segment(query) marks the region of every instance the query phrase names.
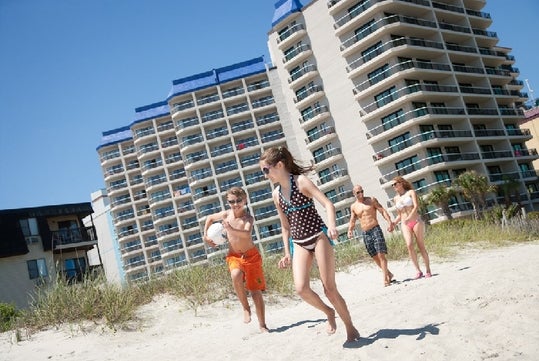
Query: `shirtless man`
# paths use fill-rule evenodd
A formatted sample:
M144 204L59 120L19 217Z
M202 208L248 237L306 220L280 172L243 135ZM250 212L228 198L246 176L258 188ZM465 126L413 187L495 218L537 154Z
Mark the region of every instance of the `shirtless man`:
M220 221L224 226L229 244L229 251L226 257L226 261L231 275L233 286L244 312L244 322L248 324L251 320L251 310L247 296L246 290L250 291L255 306L261 332L269 332L265 320L265 306L262 293L266 285L263 270L261 256L251 237L254 218L246 210L247 195L243 189L238 187L233 187L227 191L227 201L231 210L226 210L209 215L206 219L204 229L204 241L213 247L218 247L207 235L208 229L212 223Z
M391 233L394 229L394 225L389 214L377 200L375 197L364 197L364 189L359 185L355 185L353 190L356 200L351 206L351 215L348 230L348 237L352 239L356 220L359 219L361 228L363 232L364 243L368 253L383 272L384 286L390 286L394 275L388 270L386 255L387 249L383 232L377 220L377 211L380 212L389 225L387 230Z

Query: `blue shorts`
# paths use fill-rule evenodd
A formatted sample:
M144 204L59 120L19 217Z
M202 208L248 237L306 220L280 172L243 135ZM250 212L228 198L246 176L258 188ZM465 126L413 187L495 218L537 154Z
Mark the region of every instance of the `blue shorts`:
M376 226L367 231L363 231L363 238L366 249L371 258L380 253L387 254L387 248L383 232L380 226L376 224Z

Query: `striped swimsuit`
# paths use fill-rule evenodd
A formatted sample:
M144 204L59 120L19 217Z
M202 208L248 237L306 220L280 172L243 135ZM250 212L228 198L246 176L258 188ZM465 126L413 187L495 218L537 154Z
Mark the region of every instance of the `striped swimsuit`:
M321 232L325 232L327 228L324 222L316 210L312 199L302 194L299 190L293 175L291 173L290 178L291 190L290 201L287 201L281 193L281 187L279 187L279 206L287 217L290 227L291 236L294 243L312 252L316 246L316 242Z

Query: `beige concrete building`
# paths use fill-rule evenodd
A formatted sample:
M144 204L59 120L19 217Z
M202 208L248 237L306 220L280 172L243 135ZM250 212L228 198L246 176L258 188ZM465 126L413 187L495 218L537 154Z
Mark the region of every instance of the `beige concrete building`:
M301 2L297 0L276 1L274 18L267 36L272 65L258 58L173 81L172 89L166 100L136 109L136 118L130 125L104 133L98 151L111 204L110 209L127 281L145 279L183 265L222 258L222 251L215 252L202 242L201 231L206 215L224 209L224 192L233 185L244 186L249 196L248 206L256 219L254 237L263 253L280 252L282 245L279 221L270 197L272 186L263 176L258 166L259 155L266 147L285 144L298 159L313 164L316 170L312 177L335 205L340 240L345 240L353 185L360 182L369 195L375 196L391 208L391 179L398 175L405 176L422 195L441 185L448 186L462 171L473 170L485 175L496 185L512 179L518 182L522 204L529 210L536 208L537 178L532 162L538 158L536 150L526 144L532 135L518 126L523 114L520 108L526 99L510 48L499 47L497 34L488 30L492 22L489 14L482 12L486 0L345 0ZM470 204L456 196L450 205L455 217L469 213ZM502 200L504 195L498 194L490 203ZM436 209L431 209L430 218L437 217Z
M526 147L530 149L539 149L539 107L535 106L535 107L524 111L524 118L520 122L520 128L526 131L529 131L532 137L532 138L526 141ZM539 159L535 159L533 162L533 166L535 170L539 169Z
M91 219L88 225L84 226L82 220L93 213L90 203L79 203L16 209L0 210L0 223L2 230L0 237L0 302L13 304L20 309L28 307L37 289L41 286L55 281L57 276L63 277L70 282L82 281L90 269L87 255L87 251L93 248L97 243L96 231Z
M405 176L422 195L434 187L449 184L461 173L472 169L487 176L494 185L512 178L521 184L519 192L526 208L535 209L534 197L527 190L537 191L537 178L532 162L538 158L536 149L527 147L526 142L532 136L517 125L524 115L520 107L527 98L520 91L523 86L510 49L498 46L498 35L488 29L492 22L490 15L481 11L487 1L481 0L448 0L440 1L418 0L334 0L330 1L312 1L304 7L297 1L278 1L268 43L273 63L277 69L290 115L290 128L298 139L305 138L306 145L298 144L303 156L314 160L324 191L332 189L334 184L324 182L331 174L339 174L338 180L344 189L350 189L351 183L361 183L369 193L383 200L392 199L391 179L398 175ZM451 206L455 216L466 213L470 205L456 197Z
M91 216L87 217L83 220L85 225L94 224L97 233L98 245L88 252L88 260L90 266L102 266L105 275L108 282L120 285L126 284L125 275L123 268L118 241L115 236L110 210L110 201L104 189L93 192L91 196L92 207L94 212Z

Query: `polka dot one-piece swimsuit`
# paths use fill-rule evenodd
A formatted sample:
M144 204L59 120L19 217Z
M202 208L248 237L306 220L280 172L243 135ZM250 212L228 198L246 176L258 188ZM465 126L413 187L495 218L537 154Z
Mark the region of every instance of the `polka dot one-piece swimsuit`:
M291 190L290 201L287 201L281 193L281 189L279 186L279 206L287 217L290 226L290 230L293 242L308 250L313 250L316 244L317 237L326 227L324 222L318 213L311 198L304 196L299 190L292 174L291 173L290 178Z

